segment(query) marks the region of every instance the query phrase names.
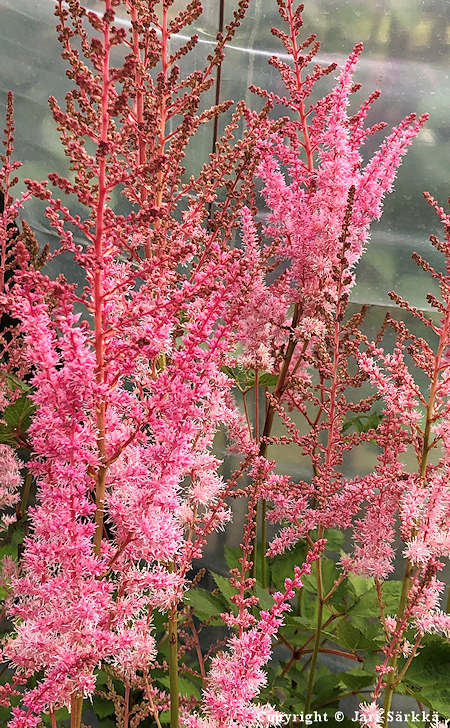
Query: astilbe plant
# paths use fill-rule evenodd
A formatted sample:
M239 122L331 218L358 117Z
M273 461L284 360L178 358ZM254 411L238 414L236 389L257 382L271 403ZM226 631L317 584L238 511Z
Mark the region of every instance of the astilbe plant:
M22 706L13 707L12 728L38 725L47 711L54 722L56 707L70 704L72 728L81 724L83 698L95 690L95 668L104 661L115 665L127 687L138 669L146 671L156 654L151 622L153 609L169 611L171 723L178 726L177 643L177 608L193 558L199 556L207 534L226 523L230 515L223 498L234 485L222 483L211 447L216 429L225 422L242 443L240 422L229 396L230 380L219 370L242 307L250 273L229 244L242 202L250 198L254 160L250 153L265 127L264 115L254 115L239 105L215 152L196 178L182 182L184 153L197 128L228 107L229 103L199 112L201 96L213 83L213 73L247 6L242 1L204 68L181 79L177 61L196 45L196 36L173 53L168 46L172 37L201 14L201 3L194 1L178 16L170 17L171 2L106 2L103 15L87 12L79 2L57 3L58 33L75 88L67 94L65 112L53 97L50 102L72 170L70 178L49 174L52 185L77 198L85 214L75 216L43 183L27 180L29 192L47 203L46 216L61 240L52 256L70 252L85 280L82 291L62 277L52 281L32 265L26 245L17 241L14 284L8 287L10 310L19 321L23 344L32 371L33 401L36 411L28 436L32 457L30 468L37 481L37 505L29 511L33 534L26 540L20 573L11 580L8 612L16 621L16 631L4 647L4 657L15 666L17 686L36 675L35 685L24 692ZM128 202L129 212L119 216L109 202L118 190ZM150 679L146 679L148 710L158 719L157 696ZM130 32L114 22L119 8L127 11L131 20ZM247 121L247 131L235 142L233 136L243 115ZM116 47L127 51L122 66L112 65ZM20 203L10 201L8 189L4 221ZM210 206L227 189L219 207Z
M367 577L367 590L376 589L387 641L384 664L377 667L376 699L385 687L385 722L389 715L392 693L401 683L426 631L448 632L448 617L436 608L442 586L434 577L442 565L437 557L448 556L448 480L443 463L428 470L434 486L423 488L428 450L438 445L448 428L448 421L439 426L439 434L431 441L430 428L448 412L446 368L440 363L447 344L446 318L434 331L441 339L436 355L422 340L413 343L413 355L431 379L429 400L425 399L403 360L403 342L410 334L398 323L401 339L393 354L386 354L373 343L364 354L365 340L360 328L365 314L345 315L356 265L368 241L370 221L381 217L383 196L391 190L398 165L428 116L408 115L385 139L370 160L364 163L359 149L368 137L384 128L380 123L366 129L365 119L379 92L373 92L354 114L347 113L351 95L360 88L351 78L362 46L358 44L343 67L334 89L315 104L307 101L317 80L335 70L335 66L307 68L320 47L314 35L301 41L302 8L289 0L277 1L286 30L274 29L292 60L290 64L275 57L270 61L280 72L286 91L284 96L255 87L254 92L289 110L290 116L278 133L260 142L261 161L258 170L268 214L261 242L249 209L243 212L243 236L248 258L260 260L261 274L252 281L252 298L240 323L244 352L236 361L235 375L239 380L239 366L253 369L256 383L261 370L275 375L275 389L268 394L264 426L259 443L259 454L264 457L270 444L296 444L311 463L311 480L297 482L279 474L268 475L262 485L261 542L254 538L253 560L259 547L261 566L253 565L253 577L259 575L265 588L278 569L275 561L268 577L266 560L305 540L322 539L327 529L354 530L354 554L342 557L340 573L330 561L317 560L314 590L317 603L311 637L299 637L297 630L280 639L292 653L280 677L284 677L309 652L309 669L303 706L306 714L314 703L319 652L326 652L363 662L353 648L359 642L337 620L348 617L349 597L343 599L346 577L355 590L354 574ZM400 520L403 538L410 538L405 553L409 560L395 620L384 622L383 582L393 569L395 525ZM374 473L350 478L343 476L344 458L359 445L373 439L381 450ZM383 414L364 432L350 433L346 426L356 415L368 413L379 398L383 398ZM418 476L406 475L401 455L414 444L420 463ZM362 722L377 724L381 715L375 703L361 708ZM413 616L418 620L414 646L401 640ZM376 392L355 402L354 392L369 378ZM266 550L266 519L283 526ZM431 302L444 314L447 306L446 278L431 271L441 281L444 303ZM276 414L287 429L287 435L274 437L271 433ZM384 377L372 360L378 353L393 378ZM426 407L426 427L420 429L416 399ZM297 412L306 424L307 432L298 430L289 411ZM418 534L419 513L425 524L426 538ZM330 639L348 650L328 648L323 644ZM408 658L397 670L397 656L401 653ZM394 300L411 310L401 299L393 295ZM415 581L410 582L414 562ZM282 681L286 701L289 693ZM273 506L268 514L266 500Z
M360 357L360 364L384 399L386 417L380 428L382 437L376 439L382 449L383 483L368 509L357 535L358 543L353 565L365 571L371 563L385 563L383 576L389 571L392 554L392 533L395 515L399 517L402 543L406 565L396 617L386 615L380 599L381 615L386 637L384 662L378 666L379 677L373 693L372 718L374 726L384 711L383 724L387 725L392 696L405 677L414 658L424 645L427 634L442 634L450 638L450 615L440 609L440 598L445 584L437 578L450 554L449 423L449 368L448 354L450 339L450 218L429 194L425 192L425 197L441 219L445 229L444 241L431 235L431 242L445 258L445 272L438 272L417 253L413 256L418 265L439 282L440 300L428 293L427 300L439 315L439 322L427 316L394 292L390 292L391 299L432 331L434 341L430 344L410 332L403 322L388 318L387 322L396 330L398 340L394 352L388 355L375 343L371 344L367 353ZM406 352L410 355L413 365L426 375L427 385L425 392L415 383L406 359ZM414 449L418 468L412 472L405 468L400 457L408 445ZM375 706L384 686L385 692L382 712ZM437 447L441 454L430 461L430 456ZM450 605L450 595L447 604L447 613Z
M312 104L315 84L336 71L336 64L310 66L320 47L314 35L302 40L302 5L277 0L283 29L274 29L291 61L271 58L284 83L284 94L253 87L264 103L259 114L239 103L212 154L196 176L185 177L184 158L198 129L232 107L229 101L205 110L203 98L249 3L242 0L204 67L183 78L178 63L197 45L197 36L180 45L179 32L199 18L202 4L194 0L176 17L170 0L104 0L104 13L87 12L77 0L57 3L58 32L74 89L67 94L65 111L53 97L49 100L71 168L67 178L51 173L48 180L77 204L77 215L50 191L48 183L27 180L28 192L19 200L12 199L12 98L9 105L1 184L3 190L1 311L13 320L2 357L8 370L9 398L31 397L25 434L14 424L9 445L28 450L26 482L36 479L36 504L28 510L29 531L18 570L6 562L2 587L7 590L6 608L15 625L2 650L14 673L2 691L2 703L13 703L9 728L32 728L46 722L56 727L62 706L70 707L70 728L81 728L84 698L100 694L114 705L118 726L132 728L141 724L220 728L280 724L283 711L338 706L341 696L373 694L361 709L361 721L376 727L382 719L380 696L385 691L385 722L391 703L428 632L449 632L448 616L438 610L440 560L448 555L448 277L416 259L440 281L443 302L429 298L443 319L436 325L393 293L394 300L426 323L440 340L436 352L392 318L399 339L393 354L382 349L383 332L373 344L361 332L364 310L351 316L347 310L355 270L405 152L427 118L411 114L388 134L370 160L364 163L360 146L385 125L364 126L377 91L350 114L350 101L359 88L352 78L363 45L355 46L329 93ZM192 568L211 533L231 521L228 497L247 496L248 510L240 550L227 552L231 581L214 575L220 594L200 589ZM46 216L61 241L50 257L69 253L78 267L81 283L50 279L28 230L12 235L11 226L30 193L46 202ZM268 447L292 444L310 467L310 478L297 481L279 472ZM376 467L367 475L344 476L344 460L356 447L374 440L379 448ZM241 462L226 481L213 448L215 433L225 425ZM398 605L388 598L398 522L408 562ZM6 505L13 505L20 480L16 456L6 443L0 453L6 466L1 486ZM365 666L337 680L319 664L322 652ZM201 621L234 629L233 636L205 649ZM415 363L430 379L428 395L417 386L405 358L406 345ZM285 663L265 673L274 638L289 652ZM255 219L255 178L268 211L262 235ZM347 528L354 539L351 553L333 557ZM415 447L418 473L407 472L401 455ZM428 452L442 443L444 454L439 462L428 463ZM357 417L367 417L369 426L354 434L349 427ZM255 420L252 426L246 394L255 390ZM232 388L243 391L244 418L239 412ZM273 123L269 117L274 106L289 116ZM265 410L261 412L258 389L266 388ZM277 419L287 430L284 436L272 432ZM266 521L277 528L268 546ZM449 218L430 198L447 227ZM434 244L448 257L448 242ZM240 225L243 246L233 245ZM355 390L372 385L355 402Z

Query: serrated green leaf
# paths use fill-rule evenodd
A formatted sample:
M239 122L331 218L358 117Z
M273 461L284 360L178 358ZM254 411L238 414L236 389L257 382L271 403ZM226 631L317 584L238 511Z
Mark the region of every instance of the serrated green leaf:
M251 369L248 370L238 366L236 367L222 366L221 371L236 382L240 389L247 390L255 386L256 380L255 371ZM266 387L275 386L278 381L278 375L264 372L259 372L258 377L258 385Z
M338 551L342 548L344 541L344 533L336 529L326 529L324 536L327 540L327 544L326 548L333 551Z
M373 590L376 598L376 593L374 589L374 582L372 578L364 577L353 573L349 573L347 577L347 581L354 595L357 599L371 590Z
M210 570L210 572L219 590L229 605L235 608L231 600L231 596L235 594L236 590L232 587L228 579L225 577Z
M376 649L377 645L375 641L375 638L379 631L379 626L372 622L365 620L359 624L355 624L355 620L351 620L347 618L340 621L336 630L336 639L339 644L352 651L359 650Z
M0 423L0 444L8 445L14 447L17 445L17 438L15 432L11 430L6 426Z
M114 705L111 700L108 700L96 694L93 699L93 707L94 711L99 718L105 718L109 716L114 715L115 711Z
M286 578L292 578L294 574L294 567L299 566L303 564L306 556L307 548L303 542L299 542L294 548L281 555L269 560L272 577L272 581L275 589L280 590L284 589L284 582Z
M269 373L259 374L259 386L270 387L270 386L274 386L277 384L278 380L278 375Z
M106 685L107 679L107 675L105 671L101 669L95 674L96 680L96 687L98 688L103 686Z
M258 608L264 610L270 610L274 603L273 598L268 590L269 589L265 589L256 583L254 589L255 596L257 596L259 600Z
M239 565L239 560L242 556L242 549L239 547L233 547L225 546L224 552L225 554L225 559L229 569L239 568L240 564Z
M8 427L15 430L19 428L22 432L26 432L31 422L35 410L35 406L31 400L26 394L22 394L19 398L5 409L3 413L2 418L7 424Z
M15 527L12 533L8 533L8 540L0 546L0 560L6 556L10 556L17 561L18 555L18 551L19 547L22 543L25 535L23 530L19 527Z
M329 592L333 586L335 581L339 576L340 572L335 562L328 558L324 557L321 560L321 567L323 588L325 595ZM316 571L313 567L311 574L302 577L302 581L304 586L304 589L315 594L317 593L317 580Z
M338 702L341 691L340 686L340 682L338 676L328 671L317 678L314 684L314 692L316 697L315 702L316 703L328 702L334 698Z
M188 591L185 596L186 603L192 606L194 614L197 618L203 621L210 621L214 624L222 624L222 621L219 616L226 608L225 603L219 598L204 589L198 587Z
M424 640L424 644L419 653L413 660L405 676L402 687L404 690L410 688L411 692L420 694L433 710L446 718L450 718L450 642L445 638L438 635L427 635Z
M339 676L344 685L352 690L360 690L371 686L374 681L374 677L373 673L365 671L364 669L355 669L350 671L340 672Z
M180 675L178 678L179 691L181 695L185 696L189 696L193 695L200 698L201 693L197 685L196 685L190 680ZM162 684L165 688L170 688L170 677L167 675L156 677L156 681Z
M384 582L382 585L383 600L385 605L385 611L386 615L396 615L403 586L402 581L396 580L390 580Z
M1 376L4 380L6 385L11 392L14 392L18 389L25 393L31 393L32 389L29 384L28 384L9 372L2 372Z

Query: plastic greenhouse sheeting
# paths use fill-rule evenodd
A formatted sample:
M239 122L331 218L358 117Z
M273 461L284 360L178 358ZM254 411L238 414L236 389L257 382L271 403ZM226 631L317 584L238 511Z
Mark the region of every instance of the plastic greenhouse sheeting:
M353 300L381 306L391 305L385 291L393 288L421 308L430 282L416 268L410 258L414 249L435 261L427 241L429 234L436 231L436 221L420 195L426 188L444 203L448 195L448 168L450 141L448 46L450 23L450 3L446 0L318 0L305 0L304 26L306 35L316 31L323 44L318 62L343 61L356 42L364 40L365 50L354 78L364 85L358 96L364 97L375 88L381 88L382 96L375 106L370 121L385 120L392 126L411 111L430 113L430 120L415 142L400 170L395 192L386 200L383 220L372 229L372 242L357 271L358 284L353 291ZM16 114L16 156L24 162L21 177L45 178L49 171L65 171L65 159L47 103L50 93L61 100L69 87L55 32L54 3L50 0L0 0L0 101L3 107L8 89L14 90ZM247 86L252 83L275 90L279 87L277 72L266 62L270 56L280 52L279 43L270 33L270 27L278 22L276 0L252 0L247 17L229 48L223 68L222 98L246 99L249 104L255 102ZM199 34L199 43L188 61L189 70L209 52L217 31L219 0L204 0L204 13L195 29ZM26 208L26 217L40 238L51 240L52 232L45 229L40 204L32 201ZM211 129L207 129L197 140L188 162L192 169L211 149ZM235 0L225 0L225 21L230 16ZM102 3L92 0L90 6L93 11L101 11ZM367 147L368 154L381 139L379 134ZM184 0L174 0L173 12L186 4ZM57 265L66 266L70 276L70 263L59 258Z

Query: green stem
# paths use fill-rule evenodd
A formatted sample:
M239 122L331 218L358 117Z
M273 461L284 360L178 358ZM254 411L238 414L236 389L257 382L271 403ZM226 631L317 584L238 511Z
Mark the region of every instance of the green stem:
M123 728L129 728L129 717L130 695L130 685L128 681L126 681L125 684L124 706L123 721Z
M323 611L323 586L321 564L321 559L316 560L317 588L318 608L317 615L317 619L315 636L312 656L311 661L304 709L305 713L310 711L317 661L319 653L321 638ZM323 532L322 527L319 531L319 538L322 538Z
M391 706L393 694L394 694L395 686L393 679L393 671L389 675L389 681L385 691L384 702L383 706L384 710L383 717L383 728L388 728L388 717Z
M70 728L80 728L81 724L82 716L83 701L83 697L78 694L74 694L71 699L71 717Z
M171 608L169 618L169 673L170 695L170 728L179 728L179 692L178 669L178 646L177 623L177 609L175 604Z
M272 396L276 401L280 400L286 388L289 369L296 345L296 340L292 336L288 343L282 366L275 389ZM264 426L259 449L259 457L266 457L268 444L266 439L270 436L274 420L275 410L272 401L267 408ZM258 502L256 512L256 525L252 556L253 565L252 572L252 577L256 578L257 539L257 526L259 519L260 508ZM295 304L291 328L293 329L297 326L300 315L300 309L299 304ZM265 555L265 548L263 552Z
M396 673L398 657L395 655L391 658L390 664L394 669L388 673L387 682L385 690L384 701L383 728L388 728L388 715L391 705L393 695L398 682L396 679ZM406 608L409 590L411 576L413 568L411 563L407 561L404 577L403 578L402 589L397 616L397 620L402 619Z
M27 471L25 478L24 487L18 515L20 519L24 516L27 509L28 502L32 483L32 475L30 471Z
M260 555L261 573L261 577L262 587L265 588L268 586L267 579L267 566L266 562L267 540L267 533L266 516L267 504L265 499L263 499L261 505L261 546Z

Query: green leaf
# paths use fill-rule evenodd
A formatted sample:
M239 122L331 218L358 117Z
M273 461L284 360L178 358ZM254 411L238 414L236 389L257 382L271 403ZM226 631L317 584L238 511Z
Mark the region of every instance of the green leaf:
M322 666L320 670L324 673L317 678L314 684L314 692L316 696L315 702L319 703L328 702L334 698L336 702L339 700L339 696L341 692L340 685L340 681L338 675L328 670L324 671L324 666Z
M114 705L112 701L104 698L96 694L93 699L93 707L94 711L99 718L104 718L108 716L114 715L115 711Z
M349 608L348 612L351 616L366 617L372 617L378 613L378 606L376 593L375 589L371 589L364 594Z
M379 628L378 624L367 620L361 620L361 623L356 624L354 620L347 618L340 621L337 627L336 636L338 643L352 651L364 649L376 649L377 645L375 639L379 632Z
M8 556L12 557L16 562L18 559L18 553L19 547L22 543L25 535L23 530L19 527L15 526L11 533L11 526L8 535L8 541L0 546L0 563L4 557ZM8 594L6 590L2 587L0 587L0 600L4 600Z
M5 409L2 415L2 418L6 424L0 424L0 443L12 445L17 445L19 434L23 437L26 433L32 421L35 410L35 406L27 394L22 394L19 398Z
M278 380L278 375L269 373L259 374L259 386L269 387L270 386L274 386L277 384Z
M55 717L58 725L62 725L64 721L70 721L70 716L68 711L65 707L55 710ZM47 715L42 716L42 721L45 726L51 727L51 718Z
M199 688L192 682L188 679L180 675L178 677L179 693L184 696L189 696L193 695L199 698L201 694ZM170 678L167 674L156 678L157 682L161 683L165 688L170 688Z
M404 686L410 686L413 692L419 692L429 703L434 711L445 717L450 719L450 642L445 638L438 635L427 635L424 640L424 644L419 653L413 660L404 679Z
M14 392L18 389L25 393L31 393L32 389L29 384L28 384L12 374L7 372L2 372L1 375L4 380L6 385L11 392Z
M296 647L296 636L299 645L304 641L301 636L305 631L309 634L315 632L317 622L316 615L310 618L308 617L291 615L287 614L284 619L284 627L281 628L282 633L284 634L295 629L297 631L297 635L291 635L289 641ZM335 635L331 630L323 629L320 634L325 638L325 637L330 640L335 641Z
M402 590L403 582L399 580L390 580L384 582L382 585L383 600L385 605L385 611L386 615L396 615L400 600Z
M242 549L239 547L233 547L225 546L225 550L224 548L226 562L229 568L230 569L239 568L240 564L239 565L239 560L242 556Z
M228 578L216 573L217 572L210 571L219 590L225 599L228 604L235 608L231 600L231 596L235 594L236 590L232 587L228 579Z
M109 717L99 718L98 723L98 728L116 728L117 724L115 718L112 718L108 716Z
M256 583L254 589L255 594L259 600L258 608L264 610L270 610L274 603L274 600L269 591L265 589Z
M339 576L340 572L335 562L330 559L323 557L321 561L322 580L324 593L327 594L333 586L335 581ZM317 580L316 571L313 565L312 573L301 578L304 585L304 589L315 594L317 593Z
M10 709L3 706L0 706L0 726L2 723L5 727L6 726L11 718L11 713Z
M363 638L361 631L357 627L353 626L349 619L344 619L337 625L336 636L339 644L351 650L356 650L360 644Z
M8 541L0 546L0 558L1 558L7 555L13 557L16 561L18 557L18 547L22 544L24 537L24 532L21 528L16 526L8 536Z
M0 423L0 444L8 445L14 447L17 445L17 439L14 431L12 431L6 426Z
M351 573L349 573L347 577L348 584L349 584L354 594L357 599L371 590L374 590L374 594L376 599L376 593L374 589L374 582L373 578L365 577Z
M100 668L96 674L95 673L96 681L96 686L97 688L102 687L106 685L107 679L107 675L105 671L101 669Z
M284 589L284 582L287 577L292 578L294 574L294 567L303 564L306 556L307 548L303 542L299 542L292 550L288 551L281 555L269 560L272 577L272 581L275 589L280 590Z
M199 619L203 621L209 621L213 624L222 624L219 614L225 611L226 607L222 600L204 589L197 587L186 592L185 599L186 603L193 607L194 615Z
M26 431L31 423L35 408L34 404L26 394L23 394L4 410L2 418L12 430L20 428L22 432Z
M256 380L255 372L252 368L248 370L238 366L236 367L223 366L220 370L230 378L234 380L239 388L244 391L250 389L255 386ZM269 387L277 385L278 379L278 375L263 372L259 372L258 381L259 386Z
M343 433L352 427L360 434L364 432L367 432L371 429L376 429L382 421L384 416L383 412L378 411L374 411L368 414L364 413L361 413L346 419L342 426Z
M326 529L324 536L327 540L327 544L326 548L332 551L338 551L342 548L344 541L344 533L336 529Z
M371 686L374 681L374 677L373 673L365 671L364 669L356 669L339 673L339 676L344 685L351 690L360 690Z

